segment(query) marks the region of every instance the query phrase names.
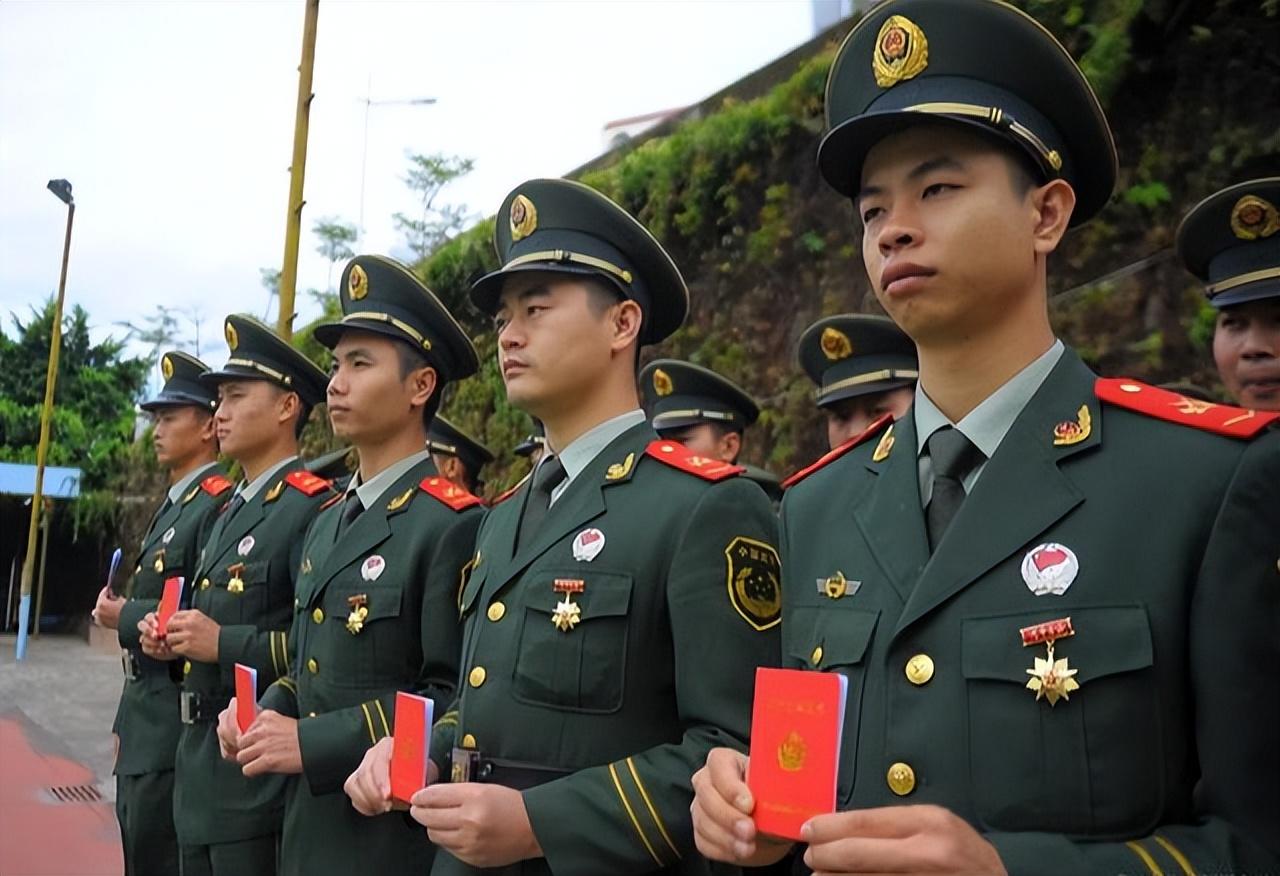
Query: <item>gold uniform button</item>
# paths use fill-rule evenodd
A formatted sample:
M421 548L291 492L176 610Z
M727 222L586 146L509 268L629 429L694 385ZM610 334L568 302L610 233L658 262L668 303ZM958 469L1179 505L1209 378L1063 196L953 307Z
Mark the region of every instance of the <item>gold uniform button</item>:
M207 590L211 586L211 582L208 578L204 578L200 583L200 589Z
M486 670L481 666L477 666L472 669L468 676L469 682L472 687L478 688L485 682L487 675Z
M325 616L323 610L318 607L313 611L312 616L314 623L319 624L323 622Z
M183 663L183 674L186 675L190 673L192 669L192 665L191 661L187 660Z
M824 653L823 648L819 645L814 648L810 657L811 664L816 668L820 663Z
M916 783L915 773L911 766L902 762L896 762L890 766L886 777L888 786L893 793L899 796L906 796L914 790Z
M461 748L473 750L477 748L477 741L473 734L468 733L463 736L461 742Z
M487 611L487 617L492 622L499 622L505 615L505 605L499 601L491 604Z
M317 713L314 711L312 711L308 713L308 718L313 718L317 716Z
M307 662L307 667L310 673L314 674L318 674L318 663L315 658L310 658Z
M908 680L915 685L924 685L932 679L935 669L933 660L926 654L916 654L908 660L905 667L905 673Z

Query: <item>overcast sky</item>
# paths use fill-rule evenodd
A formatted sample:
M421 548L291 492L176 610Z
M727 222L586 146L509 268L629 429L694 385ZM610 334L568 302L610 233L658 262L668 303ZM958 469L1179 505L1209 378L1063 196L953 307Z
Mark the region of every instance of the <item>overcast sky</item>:
M0 317L10 333L9 312L21 314L56 290L66 210L44 186L54 176L72 180L77 204L67 299L88 309L98 336L122 332L114 321L140 321L162 304L189 308L203 318L200 353L213 366L226 356L220 325L226 312L267 313L259 269L281 265L304 6L302 0L220 2L0 1ZM567 173L602 151L602 127L607 121L696 102L808 39L814 29L808 0L526 0L522 2L361 2L321 0L306 181L297 325L317 312L300 290L328 285L328 268L309 229L316 218L334 215L355 223L360 215L366 95L376 101L436 97L433 106L373 106L369 113L362 252L403 252L390 216L415 206L403 180L406 150L459 154L476 160L474 174L447 191L446 199L490 215L510 188L527 178Z

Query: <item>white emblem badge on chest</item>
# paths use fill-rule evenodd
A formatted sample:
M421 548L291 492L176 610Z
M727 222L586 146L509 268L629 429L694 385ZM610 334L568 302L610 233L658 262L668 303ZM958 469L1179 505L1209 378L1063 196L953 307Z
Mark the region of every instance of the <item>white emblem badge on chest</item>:
M1051 594L1059 596L1065 593L1075 580L1079 572L1079 563L1074 551L1060 544L1054 543L1045 543L1034 548L1026 554L1021 566L1021 571L1024 581L1033 594L1040 596Z
M252 535L247 535L239 542L237 550L240 556L247 556L252 550L256 542Z
M578 561L592 561L602 550L605 545L605 536L599 529L589 528L578 533L575 537L572 544L573 558Z
M170 527L162 536L162 543L167 545L171 542L175 535L175 531L174 527Z
M364 581L374 581L378 579L385 569L385 561L383 557L375 554L368 557L363 563L361 567L361 575Z

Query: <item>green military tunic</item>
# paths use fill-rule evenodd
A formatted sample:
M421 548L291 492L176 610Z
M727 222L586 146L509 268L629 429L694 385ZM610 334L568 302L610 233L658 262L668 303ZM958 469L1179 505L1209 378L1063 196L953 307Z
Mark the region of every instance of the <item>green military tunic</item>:
M426 872L433 850L424 830L398 812L368 819L356 812L341 787L369 746L392 732L396 691L410 691L433 699L442 713L453 697L458 668L459 630L456 599L460 575L471 557L482 512L480 500L439 477L425 450L345 529L339 530L344 503L336 503L315 520L303 549L290 643L293 672L269 687L261 702L262 707L298 718L303 772L288 788L280 872L302 874L367 870L374 873Z
M128 873L170 873L177 868L177 841L171 816L174 760L181 727L178 702L181 664L154 660L142 653L138 623L157 608L166 578L178 576L192 580L200 548L233 486L220 466L212 463L190 474L178 487L176 498L162 503L141 541L137 568L126 592L127 601L121 606L118 635L126 677L112 730L120 739L114 771L117 776L117 815L121 825Z
M681 445L661 440L636 411L635 421L590 460L555 499L536 534L516 546L518 526L531 486L491 509L479 533L474 561L461 595L464 636L460 698L433 733L432 757L448 776L451 746L478 752L477 779L521 787L532 828L546 857L493 871L513 874L704 873L707 865L694 850L690 813L692 776L712 746L746 747L755 667L777 664L780 599L775 519L764 493L734 466L691 456ZM441 850L432 874L478 873Z
M837 797L840 810L901 804L938 804L962 816L994 844L1011 874L1275 871L1280 803L1275 727L1280 725L1272 667L1280 657L1273 628L1280 602L1275 484L1280 477L1280 435L1242 440L1259 415L1191 400L1128 381L1099 381L1068 349L1022 409L978 477L931 557L926 536L913 413L891 425L887 419L850 449L836 452L788 489L780 518L785 580L784 661L791 667L843 673L849 680ZM1073 635L1058 633L1052 658L1035 625L1068 619ZM1239 439L1161 420L1211 423Z
M217 717L234 693L234 664L241 663L257 668L260 690L287 672L287 631L293 614L294 584L307 528L314 520L319 506L335 495L327 482L305 471L303 462L295 457L276 469L264 487L233 514L219 516L204 547L191 592L191 606L220 624L217 664L188 660L183 692L188 719L179 742L174 809L179 841L184 847L229 843L279 832L283 816L283 776L244 777L238 764L223 760L216 735Z

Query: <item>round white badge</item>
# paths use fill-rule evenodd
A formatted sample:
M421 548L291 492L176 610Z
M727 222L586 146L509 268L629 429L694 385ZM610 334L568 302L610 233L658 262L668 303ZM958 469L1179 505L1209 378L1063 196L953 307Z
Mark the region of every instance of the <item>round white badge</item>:
M574 560L591 562L602 550L605 545L605 536L599 529L589 528L578 533L573 540L572 547Z
M237 550L240 556L247 556L251 551L255 545L255 541L252 535L247 535L239 542Z
M379 555L370 555L363 563L361 569L361 575L364 581L375 581L382 573L385 569L385 560Z
M1072 550L1058 543L1045 543L1029 551L1022 562L1021 571L1024 581L1033 594L1040 596L1050 594L1061 596L1072 585L1079 572L1079 561Z

